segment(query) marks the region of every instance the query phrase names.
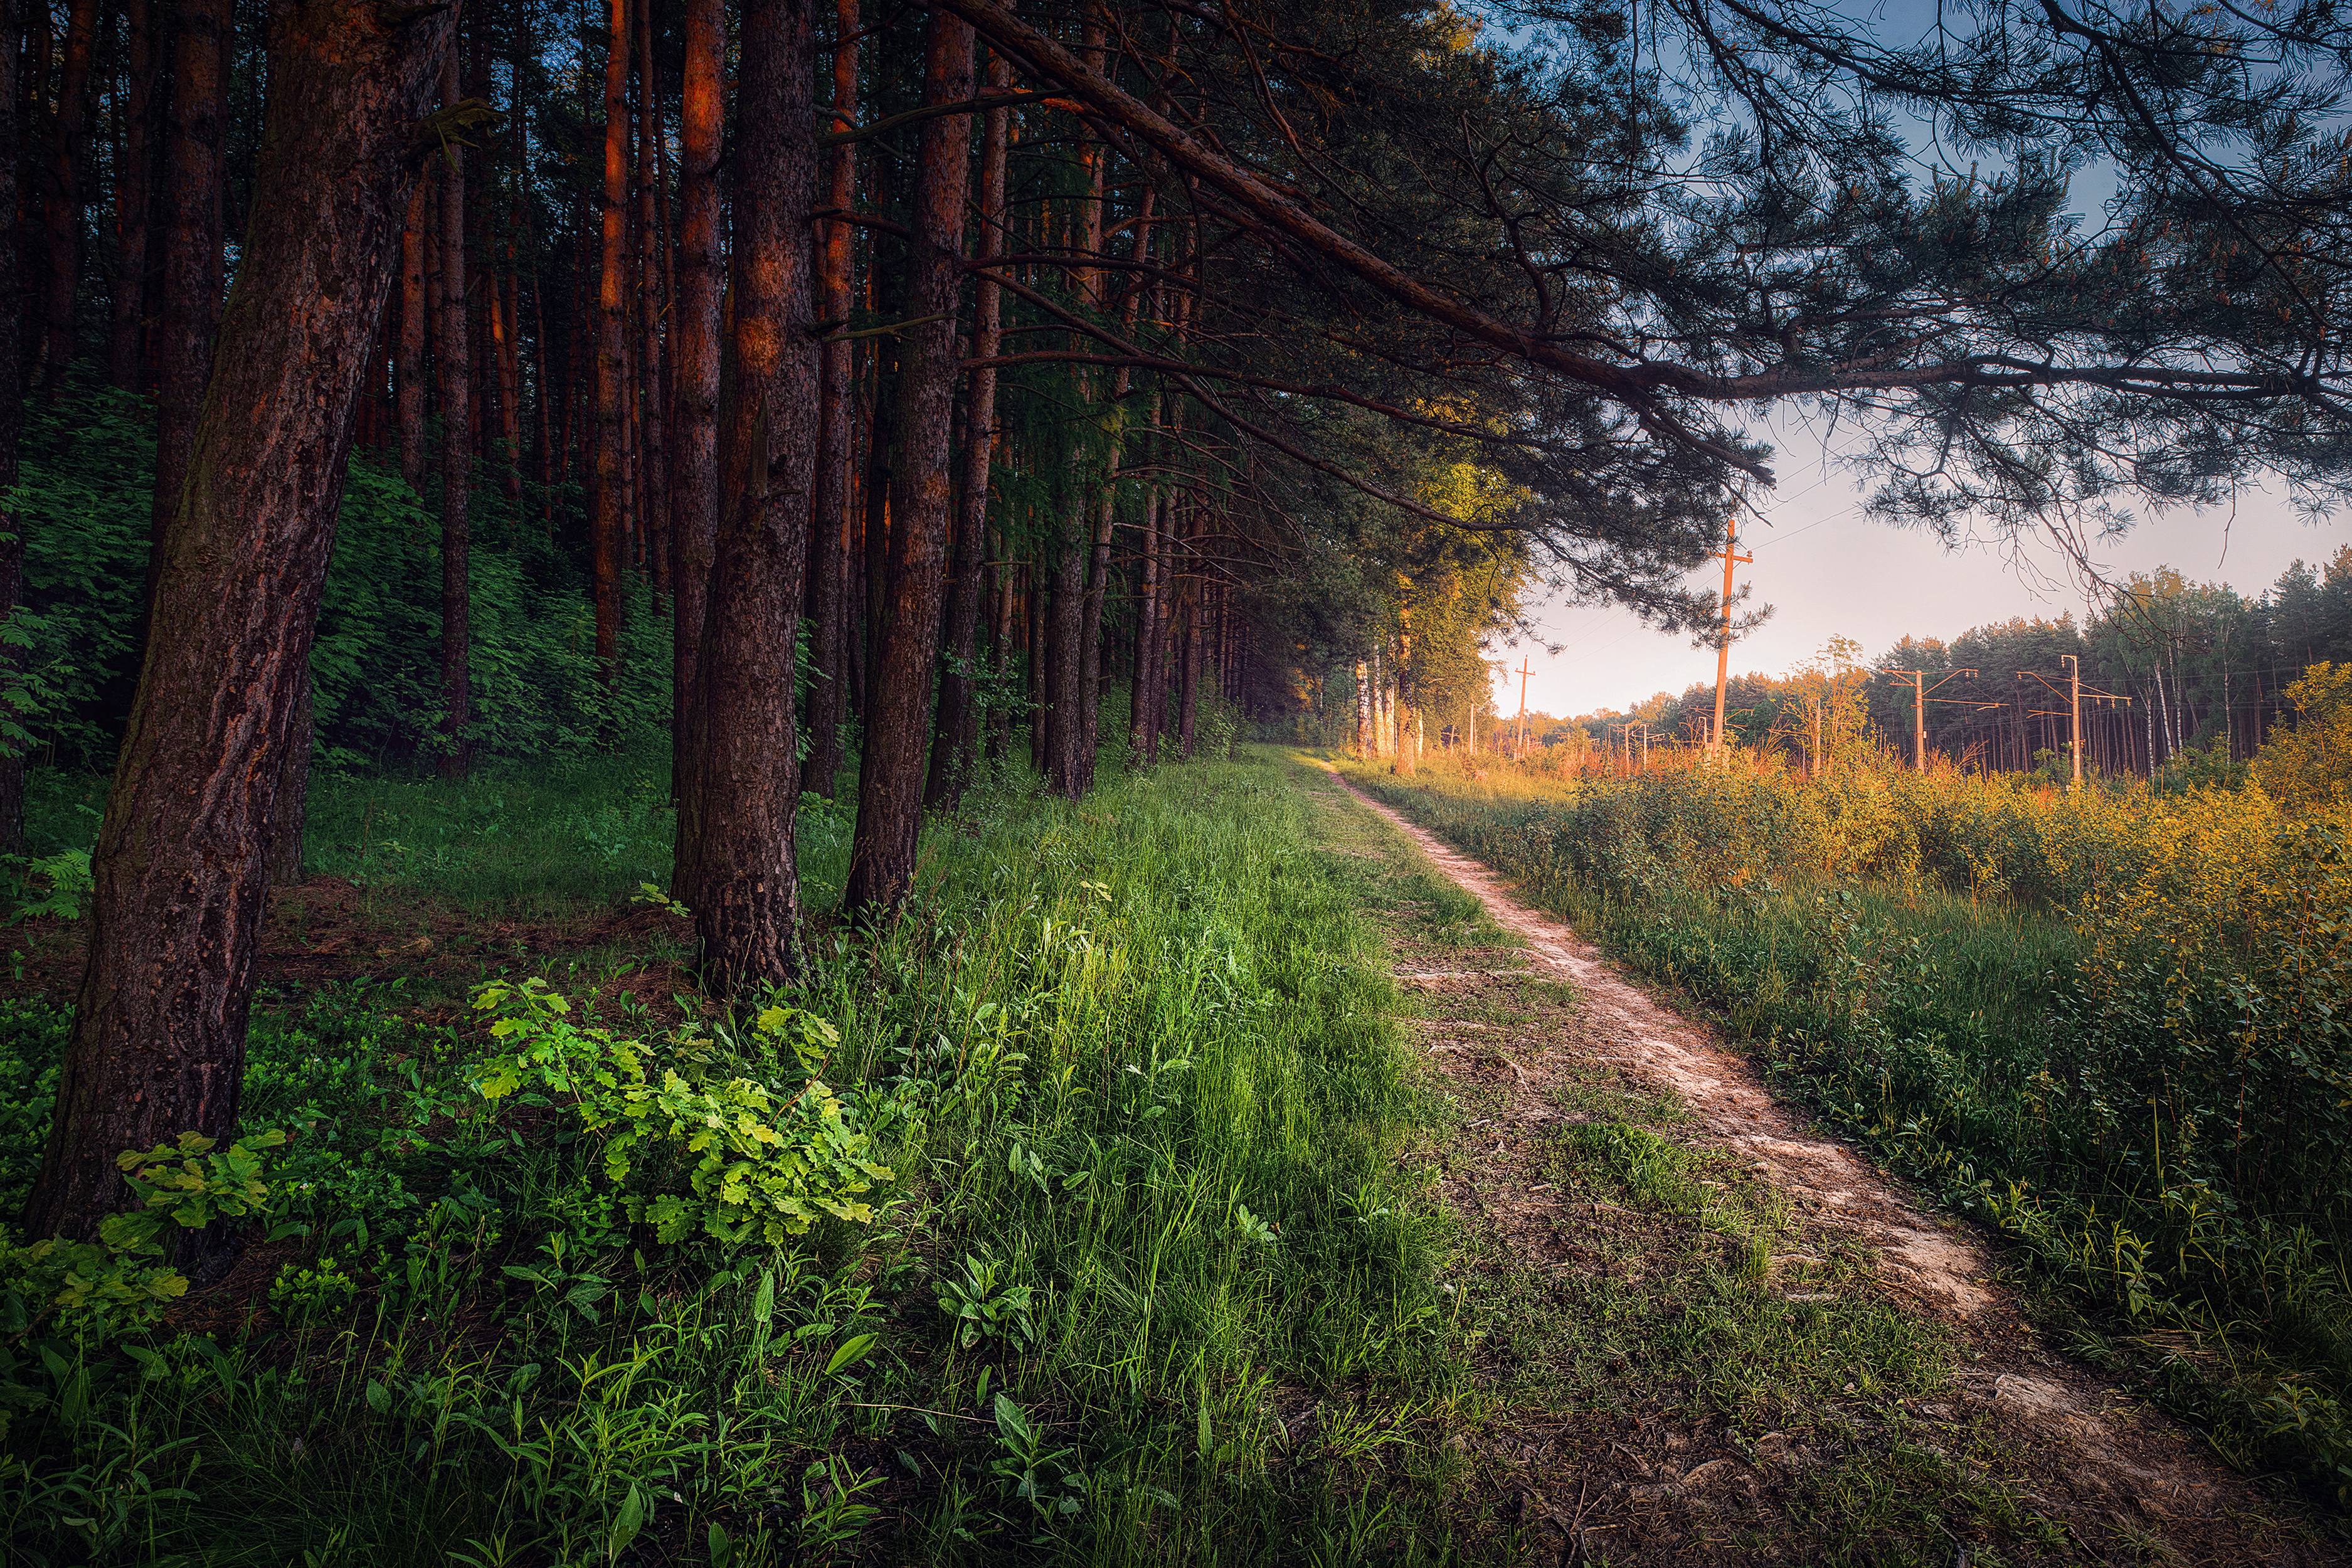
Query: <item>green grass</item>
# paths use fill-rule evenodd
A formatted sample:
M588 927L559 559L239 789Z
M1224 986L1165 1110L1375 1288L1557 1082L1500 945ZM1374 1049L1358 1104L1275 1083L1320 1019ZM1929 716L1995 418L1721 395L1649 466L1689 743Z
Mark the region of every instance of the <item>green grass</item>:
M1439 1562L1497 1539L1444 1439L1473 1405L1454 1298L1437 1280L1442 1221L1400 1152L1433 1108L1402 1076L1380 942L1319 842L1317 815L1271 762L1170 766L1069 805L997 788L926 837L918 900L875 940L819 928L805 984L780 999L831 1019L842 1038L818 1070L879 1121L892 1173L870 1226L831 1220L785 1249L653 1242L553 1107L488 1117L470 1087L491 1044L469 1025L425 1030L378 995L337 989L278 1009L255 1032L248 1121L302 1131L279 1172L269 1222L290 1233L191 1300L177 1333L77 1334L53 1318L13 1343L0 1374L13 1402L0 1528L19 1561L212 1563L675 1561ZM468 784L329 783L313 810L313 866L409 896L510 906L616 894L659 869L650 768L622 758L604 773ZM14 1104L28 1104L57 1014L16 1019ZM355 1302L299 1281L330 1259L360 1286ZM820 832L811 847L820 900L835 845ZM649 1019L608 1005L603 1023L639 1033Z

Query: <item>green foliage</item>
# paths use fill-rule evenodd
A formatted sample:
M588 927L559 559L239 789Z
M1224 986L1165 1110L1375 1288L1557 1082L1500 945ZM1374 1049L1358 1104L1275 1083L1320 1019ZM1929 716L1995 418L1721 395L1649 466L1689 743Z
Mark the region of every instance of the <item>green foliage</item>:
M285 1144L288 1136L278 1129L239 1137L226 1149L215 1152L217 1140L193 1131L183 1133L175 1145L160 1144L151 1151L124 1151L116 1162L141 1206L109 1217L101 1229L109 1243L132 1252L160 1251L156 1239L170 1224L194 1228L253 1214L270 1192L261 1152Z
M147 577L153 463L152 409L133 395L104 388L27 404L16 514L26 541L26 603L0 636L25 652L15 684L0 693L0 741L73 769L107 767L135 684L138 630ZM487 759L582 753L643 732L667 716L667 632L650 616L650 589L635 584L618 678L608 681L597 659L583 563L533 519L527 521L494 486L475 489L471 579L472 744ZM444 743L440 723L438 528L399 476L361 452L352 460L312 657L317 748L331 769L426 760Z
M89 851L80 849L67 849L45 858L19 858L30 885L27 891L40 894L19 905L11 921L43 916L54 916L69 921L80 919L82 901L93 888Z
M492 1102L529 1086L567 1099L583 1129L600 1141L604 1176L629 1192L628 1211L668 1244L699 1232L733 1246L758 1240L773 1247L805 1233L823 1215L857 1224L872 1222L875 1210L860 1197L893 1173L870 1159L872 1136L856 1127L857 1109L812 1075L793 1091L730 1070L737 1065L701 1037L686 1036L659 1056L646 1044L569 1022L570 1004L537 979L478 987L474 1006L495 1016L489 1033L512 1050L484 1064L478 1088ZM830 1023L793 1008L771 1005L756 1016L753 1037L771 1052L782 1046L803 1069L819 1063L840 1037ZM683 1193L662 1185L681 1156L694 1156Z

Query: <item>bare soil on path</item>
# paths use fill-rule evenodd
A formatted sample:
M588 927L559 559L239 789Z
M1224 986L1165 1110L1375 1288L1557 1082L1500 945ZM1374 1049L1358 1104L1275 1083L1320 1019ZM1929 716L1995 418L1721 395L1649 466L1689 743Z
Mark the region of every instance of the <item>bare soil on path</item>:
M1982 1237L1929 1209L1857 1152L1770 1095L1754 1064L1708 1028L1646 994L1575 931L1513 898L1497 876L1331 773L1336 788L1391 826L1524 949L1419 946L1391 930L1399 981L1418 1004L1426 1054L1468 1114L1449 1145L1430 1151L1443 1194L1500 1267L1525 1282L1536 1318L1549 1292L1560 1324L1581 1324L1631 1287L1691 1291L1656 1260L1661 1248L1730 1246L1700 1225L1659 1230L1560 1163L1580 1131L1640 1140L1603 1112L1647 1095L1702 1188L1770 1216L1744 1274L1777 1315L1818 1323L1824 1306L1880 1311L1944 1348L1927 1382L1861 1390L1852 1381L1760 1435L1716 1396L1624 1397L1644 1380L1641 1350L1601 1349L1603 1388L1578 1371L1551 1373L1553 1391L1475 1440L1567 1563L2044 1562L2303 1564L2352 1562L2329 1528L2219 1463L2179 1424L2108 1386L2097 1373L2050 1347L2025 1320ZM1747 1408L1789 1408L1788 1383ZM1738 1354L1739 1335L1718 1330L1726 1354Z

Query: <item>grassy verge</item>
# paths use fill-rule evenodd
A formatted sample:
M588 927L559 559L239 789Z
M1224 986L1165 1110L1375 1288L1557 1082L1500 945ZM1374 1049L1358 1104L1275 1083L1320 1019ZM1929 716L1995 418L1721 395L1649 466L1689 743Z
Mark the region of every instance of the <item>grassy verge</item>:
M1115 784L1076 808L999 792L928 839L918 902L878 940L819 931L807 979L742 1029L610 1000L492 1039L477 1018L427 1026L362 986L315 991L257 1021L247 1125L290 1130L236 1267L154 1311L145 1258L82 1259L79 1291L49 1258L7 1255L0 1531L19 1560L69 1563L991 1561L1440 1561L1484 1528L1456 1486L1464 1460L1442 1440L1472 1401L1420 1177L1398 1160L1422 1110L1398 1067L1385 969L1345 879L1314 853L1315 818L1271 763L1197 763ZM312 842L419 898L461 892L484 906L583 889L529 880L524 853L470 851L469 793L412 785L326 801ZM646 1064L665 1106L834 1105L803 1142L694 1144L697 1123L588 1125L595 1064ZM34 1125L63 1001L19 1004L4 1021L6 1114ZM644 834L611 863L609 896L659 865ZM35 1144L12 1140L0 1185L21 1186ZM630 822L643 808L624 780L604 797Z
M1867 1140L1883 1159L2016 1242L2047 1291L2041 1300L2082 1350L2200 1425L2221 1455L2248 1470L2283 1472L2340 1508L2352 1494L2352 1303L2342 1248L2347 1206L2332 1172L2339 1144L2316 1131L2337 1098L2324 1086L2340 1060L2326 1001L2352 973L2340 929L2303 916L2291 876L2327 829L2280 828L2277 945L2258 949L2259 970L2204 944L2162 865L2120 892L2089 870L2074 920L1933 884L1794 867L1726 849L1719 877L1675 876L1675 857L1751 832L1759 800L1721 820L1704 780L1603 781L1577 794L1505 794L1444 767L1409 780L1354 765L1353 781L1517 881L1527 896L1601 939L1639 972L1716 1006L1792 1090ZM2296 971L2283 983L2270 956L2293 943ZM2302 885L2316 897L2337 862L2326 860ZM2227 801L2191 805L2226 818Z

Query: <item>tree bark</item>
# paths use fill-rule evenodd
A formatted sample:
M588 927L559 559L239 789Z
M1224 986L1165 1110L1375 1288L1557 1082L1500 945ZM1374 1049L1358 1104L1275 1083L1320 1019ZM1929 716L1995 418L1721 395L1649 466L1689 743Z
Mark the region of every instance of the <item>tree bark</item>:
M427 399L425 368L428 315L426 301L428 207L433 196L433 180L419 179L405 210L401 241L399 337L395 353L399 467L411 489L421 496L425 491L425 444Z
M817 355L812 333L810 212L816 191L817 152L811 0L744 0L738 92L760 111L742 115L735 150L730 401L722 412L721 511L702 651L691 789L681 802L692 883L682 894L695 912L705 989L737 1001L796 974L799 913L794 825L799 784L793 668L814 464Z
M1137 620L1134 638L1129 745L1132 763L1148 768L1156 759L1155 732L1151 705L1153 678L1158 668L1161 629L1160 612L1160 521L1162 500L1155 494L1147 500L1138 564Z
M158 424L149 593L160 569L162 542L179 502L212 361L212 340L220 303L225 114L222 42L230 16L230 0L184 0L178 14L168 127L165 227L162 269L162 327L158 345Z
M668 576L668 416L663 321L669 302L664 282L661 226L656 213L655 145L662 134L656 64L653 56L649 3L635 6L638 134L636 138L638 290L636 352L639 394L640 489L645 498L644 516L647 572L658 586L667 586Z
M807 614L811 626L808 752L804 784L812 793L833 799L845 754L841 729L847 695L846 563L854 489L851 480L855 447L855 345L842 336L853 310L853 225L832 220L820 225L815 312L822 327L835 339L820 349L819 436L810 526ZM836 0L831 125L855 125L858 104L857 77L859 8L856 0ZM824 206L845 212L856 205L856 143L843 142L829 151Z
M194 1131L223 1139L234 1131L273 810L332 542L355 403L393 272L394 238L416 167L419 120L430 108L454 26L444 11L389 26L377 9L333 0L299 0L278 13L270 106L240 267L187 476L166 531L151 638L93 863L92 931L47 1145L25 1221L31 1235L87 1237L126 1194L114 1155Z
M625 511L630 479L625 468L627 231L627 101L629 37L626 0L610 0L610 40L604 90L604 122L600 266L598 278L595 399L596 441L592 526L592 566L596 654L609 689L617 680L625 589L623 575L629 522Z
M953 809L971 776L977 754L974 663L988 531L991 471L994 445L996 370L985 366L969 373L961 481L954 538L955 563L944 637L937 723L925 804L935 808ZM1003 253L1010 110L990 110L984 120L977 197L981 226L973 248L976 264L985 265ZM997 354L1001 339L1001 289L983 272L975 276L971 357L984 362ZM1010 65L1000 58L991 60L986 77L989 96L1002 95L1010 86Z
M81 256L82 172L88 152L88 105L99 15L96 0L73 0L68 17L52 131L48 179L43 203L47 265L43 377L46 389L56 391L76 351L78 288Z
M1193 755L1196 732L1197 701L1202 640L1202 613L1205 584L1196 579L1183 606L1182 652L1180 677L1180 718L1179 742L1181 754L1188 759Z
M912 324L902 330L890 531L881 618L875 630L876 662L862 746L859 807L844 903L852 913L894 907L911 887L918 849L954 489L950 466L958 360L955 320L962 274L963 215L967 197L970 132L967 115L940 115L923 122L919 136L906 316ZM972 33L961 20L935 12L928 26L922 102L928 107L962 102L972 97Z
M122 110L122 160L116 184L117 252L111 299L108 356L110 383L125 391L136 391L143 384L146 292L149 270L149 220L153 199L155 58L152 0L127 0L124 71L127 83Z
M718 172L724 117L723 83L726 30L723 0L686 0L680 155L679 302L676 329L676 460L670 544L673 620L673 795L682 800L690 788L690 737L698 699L699 661L719 519L718 432L720 336L719 204ZM677 864L686 862L685 817L680 814Z
M469 489L473 451L468 438L472 366L468 342L465 157L457 138L448 139L437 174L438 185L441 296L436 304L435 349L443 418L441 465L441 697L444 714L440 775L446 779L463 779L468 771L470 576ZM454 108L460 100L457 57L455 48L447 56L442 88L444 107Z
M306 658L289 674L298 688L288 741L280 758L280 772L270 825L267 882L271 887L299 886L303 879L308 785L313 748L314 726L312 674Z

